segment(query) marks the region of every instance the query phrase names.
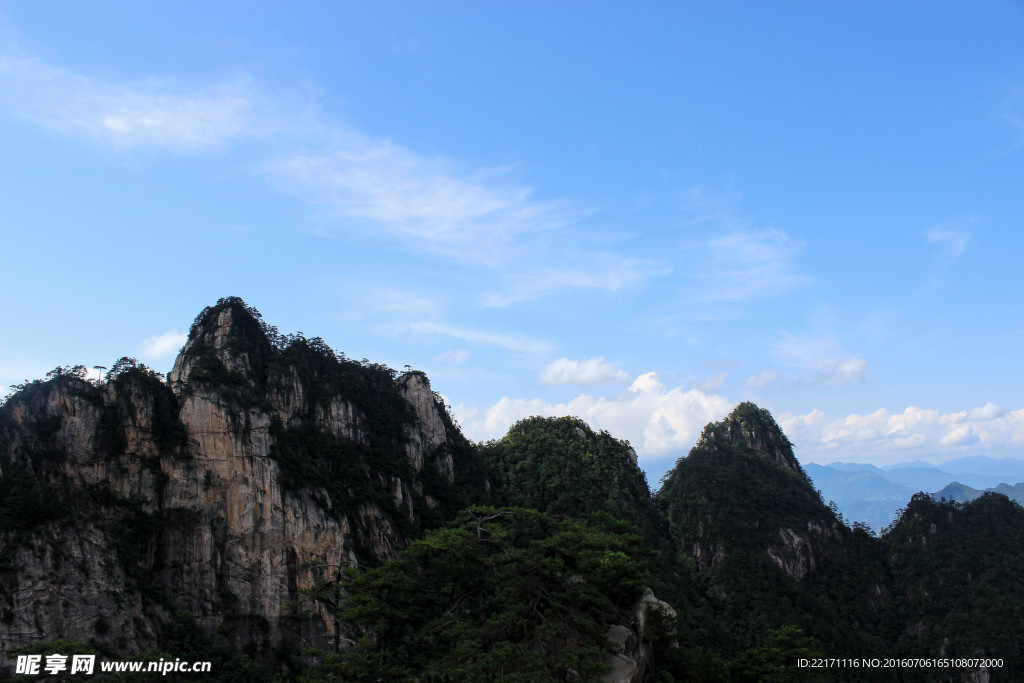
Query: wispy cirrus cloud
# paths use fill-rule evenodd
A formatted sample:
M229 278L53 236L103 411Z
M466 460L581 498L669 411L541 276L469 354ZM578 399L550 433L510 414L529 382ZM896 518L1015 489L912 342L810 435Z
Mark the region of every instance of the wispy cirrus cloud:
M629 379L628 373L606 362L603 357L596 356L585 360L573 360L564 357L551 362L540 372L538 377L541 383L549 386L568 385L596 385L621 384Z
M970 232L963 227L963 222L956 223L945 223L934 227L927 231L926 236L929 243L937 245L940 249L942 256L950 260L956 259L964 252L972 236ZM974 222L970 220L965 223Z
M996 117L1008 130L1010 137L1009 144L1002 154L1013 154L1024 147L1024 83L1015 83L1009 85L1005 85L999 89L999 102L996 108Z
M333 135L328 147L290 152L262 163L259 170L276 186L299 197L326 215L357 222L369 230L382 231L401 239L409 248L441 251L454 256L471 252L475 258L497 259L514 238L524 233L558 229L576 218L570 209L532 199L533 188L508 183L488 182L472 173L459 174L442 159L429 159L389 140L378 140L350 131Z
M746 386L762 389L781 378L781 376L777 371L771 370L764 370L747 377L743 384Z
M350 131L332 136L329 148L308 149L277 156L259 165L259 171L274 186L301 199L336 229L387 238L404 251L429 253L486 272L489 286L480 289L478 301L488 307L506 307L564 291L594 290L613 291L639 286L670 271L664 262L607 249L577 232L569 234L573 226L592 212L593 208L567 201L539 200L532 187L513 182L503 172L486 169L466 170L445 159L426 157L388 140L378 140Z
M273 133L291 138L292 149L269 156L255 166L264 178L310 205L344 219L362 221L373 230L408 239L411 247L457 250L476 245L498 248L521 233L558 229L584 215L582 207L535 200L533 187L502 181L502 172L494 169L462 169L444 159L426 157L390 140L369 137L347 125L323 121L304 109L283 107L275 104L287 98L277 89L259 85L243 74L216 84L196 87L165 78L126 81L77 73L32 57L0 56L0 84L6 94L0 106L8 115L64 135L87 137L116 149L154 149L178 153L219 149L230 143Z
M470 350L466 349L456 349L458 350L449 349L435 356L433 360L456 366L461 365L470 359L472 354Z
M401 325L406 332L420 335L450 337L467 343L488 346L497 346L508 350L527 353L540 353L548 351L553 347L549 342L531 336L492 330L487 330L428 321L420 321Z
M652 280L681 272L668 256L632 249L626 240L611 246L606 240L614 230L602 229L600 239L576 225L599 210L578 200L542 198L532 185L517 180L509 167L482 167L422 154L393 140L367 135L346 122L331 121L303 101L315 100L308 93L301 97L243 74L199 87L170 77L129 80L79 73L28 56L0 56L0 85L5 93L0 112L62 135L89 139L118 151L145 150L172 153L213 152L250 142L255 160L245 169L307 206L322 232L363 236L409 253L426 254L473 269L487 285L476 288L479 304L502 308L568 291L612 292L644 286ZM703 242L702 252L687 271L693 286L687 288L696 303L734 302L784 289L799 281L790 265L802 246L782 231L750 228L725 214ZM703 196L691 201L696 205L710 200Z
M712 238L705 243L703 250L702 266L697 273L697 278L705 284L695 296L703 303L714 302L736 302L778 293L807 281L806 277L797 274L793 269L794 263L804 247L803 242L793 238L781 229L759 229L753 228L733 232Z
M237 138L265 134L271 125L260 110L265 104L260 93L243 77L200 88L186 87L165 79L150 79L138 82L119 82L108 78L82 75L29 57L0 56L0 86L6 94L0 107L12 116L63 135L88 137L117 149L143 148L175 152L195 152L217 148Z
M318 218L323 232L358 233L371 240L384 240L409 253L425 253L486 271L491 286L480 288L480 302L488 306L508 306L568 290L615 290L637 285L666 272L664 264L605 247L588 239L583 230L569 238L564 231L595 211L577 200L540 199L532 186L512 179L509 168L477 167L419 153L392 140L366 135L347 123L327 120L308 103L316 99L308 93L285 92L281 87L257 83L245 73L210 85L193 86L168 77L131 81L79 73L31 57L0 55L0 87L4 92L0 112L62 135L89 139L116 151L147 150L174 153L214 152L242 142L272 142L255 148L257 161L247 168L277 189L298 199ZM560 246L570 240L575 247L568 254Z
M804 386L824 384L838 386L863 381L867 375L868 361L861 355L848 353L833 334L826 332L820 332L808 334L794 334L783 330L776 336L774 353L782 363L799 370L791 382ZM773 371L765 371L747 380L748 386L756 386L763 381L762 388L772 381L779 379L780 375Z
M685 191L681 207L684 224L689 228L680 266L682 276L692 283L684 297L691 305L701 307L735 304L781 293L810 281L796 270L796 264L805 247L804 241L791 235L782 228L758 226L752 220L739 216L735 207L740 199L736 192L719 192L705 186L694 186Z
M558 291L569 290L592 290L615 291L641 286L651 279L667 276L672 270L668 265L653 259L644 259L614 254L593 252L581 254L585 263L573 263L574 257L559 257L560 263L538 264L524 270L509 272L502 277L503 288L486 290L482 297L482 304L492 307L505 307L524 301L534 300Z
M866 359L859 355L840 359L819 369L816 376L812 379L812 383L818 383L840 385L864 381L867 372L868 364Z

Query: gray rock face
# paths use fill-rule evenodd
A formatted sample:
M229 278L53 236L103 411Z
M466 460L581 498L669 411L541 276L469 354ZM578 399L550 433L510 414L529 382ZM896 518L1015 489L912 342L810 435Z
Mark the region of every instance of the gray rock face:
M383 439L356 402L342 394L312 401L316 380L278 362L271 383L258 377L269 343L257 338L256 351L239 342L239 308L212 311L212 323L195 329L163 386L153 375L146 382L129 374L98 387L76 379L34 386L4 406L8 418L0 428L0 480L14 470L31 473L45 490L76 491L75 514L14 530L0 530L0 557L6 557L0 577L0 668L10 647L62 638L99 642L122 656L157 646L158 635L176 611L185 610L206 630L226 634L237 647L265 653L289 640L331 650L345 637L344 626L314 603L302 600L304 590L332 577L341 567L385 562L406 546L420 523L418 502L426 507L444 497L455 481L456 464L446 448L452 436L426 377L415 374L396 380L394 391L413 416L392 448L409 464L402 475L377 470L370 448ZM288 486L275 451L276 435L290 428L309 428L360 455L353 455L351 501L333 500L326 488ZM243 404L213 381L195 381L197 368L210 363L212 358L258 398ZM429 484L421 476L427 466L438 471ZM369 487L382 495L359 497Z
M416 419L414 423L407 428L406 433L407 438L406 449L407 456L414 472L418 473L422 471L424 464L423 454L434 454L448 442L449 436L438 405L426 376L419 373L411 373L399 379L399 388L404 399L412 406ZM450 484L454 482L454 465L450 456L441 459L438 466Z
M615 624L610 626L608 632L608 640L614 651L607 657L606 662L612 670L601 678L607 683L640 683L654 671L654 654L650 643L646 640L649 622L653 613L657 613L666 618L676 618L676 612L669 604L657 598L648 587L643 597L633 607L633 617L630 625Z
M807 521L806 529L799 532L789 528L779 529L778 533L781 543L769 547L766 552L769 558L792 579L798 581L817 569L827 558L826 551L830 541L841 539L837 523L830 524L823 520Z
M116 555L103 531L93 526L85 526L72 535L55 526L47 526L14 548L5 542L5 558L17 571L3 579L3 623L0 632L0 645L3 649L43 639L42 634L59 634L68 639L84 641L108 631L142 649L156 647L157 639L154 622L168 617L158 606L147 606L137 590L128 589Z
M177 357L171 371L167 376L168 382L176 393L181 393L183 384L188 381L198 361L197 348L211 348L214 356L226 370L251 378L253 371L253 363L248 351L233 348L232 340L240 335L237 318L241 315L236 307L224 307L216 315L216 323L199 334L191 335Z

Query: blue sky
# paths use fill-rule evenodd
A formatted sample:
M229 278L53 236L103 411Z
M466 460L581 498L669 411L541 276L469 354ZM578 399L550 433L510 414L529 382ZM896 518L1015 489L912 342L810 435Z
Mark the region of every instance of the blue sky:
M652 478L693 445L701 426L746 399L772 410L806 462L940 460L967 455L1024 457L1024 313L1021 271L1024 247L1024 5L1018 2L820 3L379 2L375 3L52 3L0 2L0 276L0 390L64 364L109 365L122 354L167 371L195 314L222 296L240 295L282 330L319 336L351 357L426 370L471 439L495 438L521 416L572 414L631 441Z

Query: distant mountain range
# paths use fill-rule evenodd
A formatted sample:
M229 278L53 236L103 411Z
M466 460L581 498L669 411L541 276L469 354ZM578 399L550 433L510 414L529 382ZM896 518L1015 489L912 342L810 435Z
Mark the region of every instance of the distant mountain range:
M963 503L972 501L987 492L1000 493L1020 504L1024 505L1024 482L1013 485L1001 484L996 487L983 490L976 489L957 482L953 482L936 493L932 494L936 500L949 500Z
M972 500L989 490L1004 494L1024 505L1024 459L998 459L980 455L959 458L943 462L938 466L922 461L905 462L882 467L861 463L804 464L803 468L826 500L833 501L848 523L863 521L877 531L891 523L897 516L899 510L905 507L914 493L928 492L938 499L944 498L961 502Z

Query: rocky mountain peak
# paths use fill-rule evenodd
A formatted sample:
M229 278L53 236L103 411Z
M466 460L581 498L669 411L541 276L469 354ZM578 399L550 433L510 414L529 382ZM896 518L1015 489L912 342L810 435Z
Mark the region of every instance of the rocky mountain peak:
M745 402L739 404L724 420L706 425L695 449L715 450L730 445L743 447L767 458L783 468L802 474L804 474L793 452L792 445L768 411L751 402Z
M178 356L168 376L168 382L180 394L181 387L191 379L194 371L199 369L201 378L208 379L223 372L236 373L251 383L262 378L267 358L273 353L273 346L268 332L275 332L266 326L259 313L236 296L219 299L216 305L205 308L196 318L191 327L188 339Z
M671 534L679 549L690 553L701 568L730 563L730 557L746 557L752 552L771 562L792 580L799 581L822 566L836 551L842 539L838 520L824 504L794 456L791 444L767 410L747 402L739 404L724 420L706 425L696 446L671 471L658 495L659 502L668 514Z

